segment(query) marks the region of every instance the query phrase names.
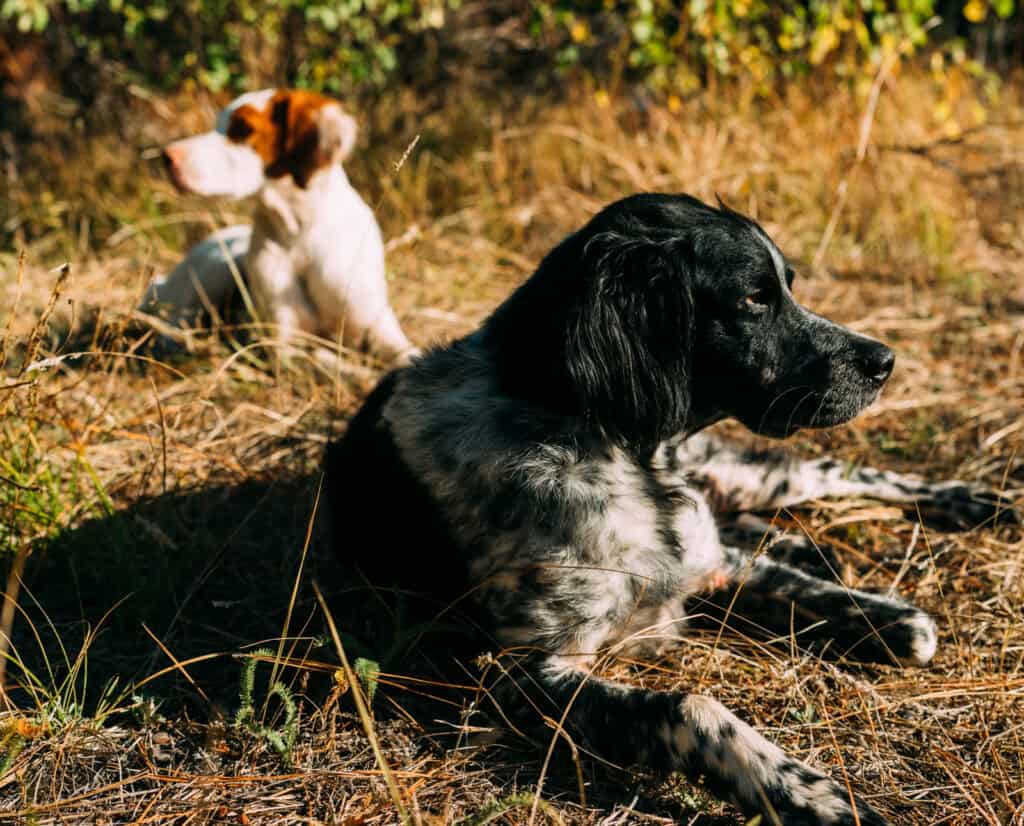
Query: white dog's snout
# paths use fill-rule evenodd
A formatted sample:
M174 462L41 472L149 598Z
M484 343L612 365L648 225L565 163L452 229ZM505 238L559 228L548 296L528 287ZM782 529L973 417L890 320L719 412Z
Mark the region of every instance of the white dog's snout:
M236 198L244 198L257 192L264 183L263 163L258 154L248 146L234 144L218 132L209 132L204 134L171 143L164 149L163 156L173 181L182 190L206 196L224 196Z

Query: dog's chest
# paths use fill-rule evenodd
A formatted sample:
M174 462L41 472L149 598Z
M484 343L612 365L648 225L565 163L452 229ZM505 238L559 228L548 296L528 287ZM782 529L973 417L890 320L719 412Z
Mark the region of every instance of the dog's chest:
M572 428L572 424L497 393L490 373L460 359L461 377L444 362L451 353L434 355L402 374L382 413L401 462L427 491L443 516L455 561L465 574L464 588L483 612L494 635L504 644L539 645L549 650L581 654L619 643L648 650L678 636L685 597L707 586L722 565L723 555L712 514L702 494L681 474L659 464L648 465L619 448Z
M598 492L605 505L592 519L587 527L589 534L580 545L582 553L593 558L594 563L611 569L629 572L675 595L692 593L704 587L710 577L722 564L722 552L714 519L702 494L679 478L668 478L652 468L644 467L620 451L614 451L609 460L599 463L593 476L601 481Z
M700 491L661 468L647 467L620 448L566 436L541 441L545 430L522 404L496 395L486 379L467 379L451 387L447 375L441 382L426 382L423 375L402 380L385 411L398 451L413 474L424 483L446 515L472 585L509 570L541 565L563 566L587 572L579 587L603 591L612 599L635 600L642 593L675 598L701 589L721 563L722 553L713 517Z

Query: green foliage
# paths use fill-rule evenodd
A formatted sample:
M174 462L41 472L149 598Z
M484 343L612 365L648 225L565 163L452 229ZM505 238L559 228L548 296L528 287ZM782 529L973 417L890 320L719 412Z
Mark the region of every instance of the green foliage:
M259 658L275 656L270 649L260 649L253 652L243 664L240 677L240 686L239 690L240 706L235 719L235 725L267 741L283 759L288 760L298 732L297 707L291 692L282 682L276 681L268 688L268 698L277 697L283 707L284 719L279 730L265 724L257 718L254 705L254 687L256 666Z
M483 807L480 811L463 818L457 822L457 826L486 826L502 818L509 813L518 810L530 810L535 804L539 811L547 813L551 811L551 805L542 799L538 800L535 792L524 791L514 793L499 799L495 799Z
M9 718L0 728L0 753L5 755L2 760L13 761L24 744L21 740L31 739L41 732L57 733L69 726L88 720L98 727L103 726L108 719L133 709L137 701L119 678L115 676L105 680L97 691L90 692L91 673L89 652L107 616L102 619L96 628L88 628L77 652L72 654L56 625L44 614L41 624L32 623L31 637L38 647L39 655L34 667L25 661L14 646L5 654L9 689L16 687L18 694L27 698L32 709L27 718L14 718L19 722L15 728L3 728L12 722ZM19 621L32 622L26 613Z
M850 77L880 64L883 60L911 56L928 43L930 34L946 20L946 41L961 14L969 23L980 24L990 17L1006 18L1014 13L1014 0L953 0L784 0L776 3L765 0L608 0L550 0L535 4L531 32L555 46L561 63L591 66L604 60L618 63L618 70L641 74L649 86L671 93L688 93L703 84L709 76L742 77L765 91L779 81L822 69Z
M886 59L910 57L933 39L956 43L971 28L984 32L1017 12L1012 0L714 0L544 0L530 4L483 3L483 14L495 31L509 23L528 33L527 47L559 67L580 67L596 74L618 77L628 73L657 91L684 95L717 76L744 78L760 91L816 70L853 77ZM0 0L0 28L46 34L58 62L115 63L146 85L167 89L194 82L214 91L243 89L274 82L336 92L382 85L405 60L407 73L416 74L427 37L449 44L457 42L459 0Z
M10 727L7 732L0 736L0 777L5 777L16 759L23 749L27 741L14 727Z
M367 705L372 705L377 688L380 669L379 664L375 661L364 658L357 658L354 663L353 670L362 684L367 700Z
M22 32L55 33L68 40L77 53L93 64L111 60L133 71L152 87L175 88L188 80L212 90L245 88L275 79L306 87L336 91L346 82L380 84L396 66L395 45L445 24L447 10L457 5L458 0L193 0L0 0L0 24L5 22Z
M11 418L0 429L0 555L12 552L24 543L53 538L63 529L71 515L67 502L77 502L78 515L110 513L113 507L94 469L82 455L76 456L67 470L55 465L40 447L36 437L36 428L31 425L24 431L15 430L15 425L25 422Z

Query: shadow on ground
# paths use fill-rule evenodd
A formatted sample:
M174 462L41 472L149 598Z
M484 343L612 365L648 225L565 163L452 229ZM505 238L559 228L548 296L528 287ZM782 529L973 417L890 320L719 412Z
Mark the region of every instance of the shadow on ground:
M308 477L265 482L256 481L167 494L137 503L110 516L95 519L66 532L31 555L25 577L26 595L21 601L28 615L19 618L13 634L18 653L37 674L45 673L46 659L59 671L62 645L72 659L80 648L88 627L99 631L88 649L90 698L107 680L138 681L172 663L154 637L180 662L215 652L234 652L280 637L299 566L316 491L316 479ZM228 685L237 683L237 667L222 658L188 667L189 674L210 697L219 699ZM151 690L172 701L186 700L198 693L180 671L151 685ZM303 587L293 609L292 630L308 625L313 611L309 587Z
M31 554L25 574L20 614L12 633L17 658L42 682L61 681L88 636L88 669L76 695L89 712L112 678L122 687L167 672L146 684L146 693L160 700L167 711L192 710L208 714L210 702L231 710L237 705L241 663L237 655L262 647L276 648L284 636L284 655L314 662L304 685L315 700L332 687L329 671L317 683L317 664L337 664L338 658L313 590L314 582L321 588L351 661L363 656L378 662L382 669L398 673L441 672L434 658L468 653L457 621L422 623L405 596L371 590L356 572L340 563L326 540L324 519L314 519L320 474L290 478L212 486L140 500L125 509L66 531ZM14 665L8 669L9 683L25 675Z
M297 580L298 586L290 621L291 636L302 638L295 655L326 663L338 662L311 588L314 579L320 584L343 635L350 658L365 656L378 660L385 672L452 678L451 658L468 650L453 623L428 627L413 621L402 596L369 591L326 550L323 524L315 527L306 557L302 559L320 477L311 475L291 479L247 482L165 494L68 531L31 555L21 602L26 612L18 617L13 636L17 656L45 683L48 662L58 681L68 671L62 651L73 661L89 628L99 630L88 649L87 679L77 680L76 696L91 710L112 678L122 687L171 666L171 656L181 664L197 660L183 669L172 669L145 687L146 695L160 701L163 715L210 719L214 708L229 718L238 706L240 662L234 655L261 645L277 647ZM695 812L686 784L656 781L584 763L588 805L611 809L618 803L687 821ZM400 717L406 711L423 727L424 748L440 750L453 743L454 708L471 698L471 691L429 690L444 703L383 684L376 705L379 718ZM529 788L539 777L544 751L511 736L480 753L480 762L499 788ZM546 776L545 797L578 800L578 774L568 749L559 748ZM318 702L331 690L331 675L313 672L311 678L290 680L303 696ZM470 682L475 672L471 663L462 664L460 682ZM8 682L25 677L12 665ZM734 823L704 816L701 823Z

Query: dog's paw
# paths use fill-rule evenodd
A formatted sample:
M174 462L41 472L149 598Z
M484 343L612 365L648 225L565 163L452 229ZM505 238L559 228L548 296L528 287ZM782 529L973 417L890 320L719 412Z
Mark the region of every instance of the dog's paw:
M847 788L807 765L795 760L787 760L778 770L775 782L765 787L765 799L762 806L768 823L780 822L788 826L888 826L888 821L873 808L859 800L852 799Z
M959 481L952 481L930 486L928 498L921 501L919 507L925 523L932 527L943 530L967 530L982 526L987 527L1009 524L1021 524L1021 514L1011 498L984 485L970 484Z
M709 697L690 695L681 703L681 719L672 735L674 746L688 764L687 774L702 774L706 783L718 794L734 803L750 817L761 815L764 824L780 823L791 826L886 826L886 820L871 807L852 797L847 788L823 772L786 754L782 749Z
M876 632L885 640L888 649L897 659L901 665L909 667L924 667L928 665L936 653L938 638L937 628L934 620L923 611L912 610L885 628Z

